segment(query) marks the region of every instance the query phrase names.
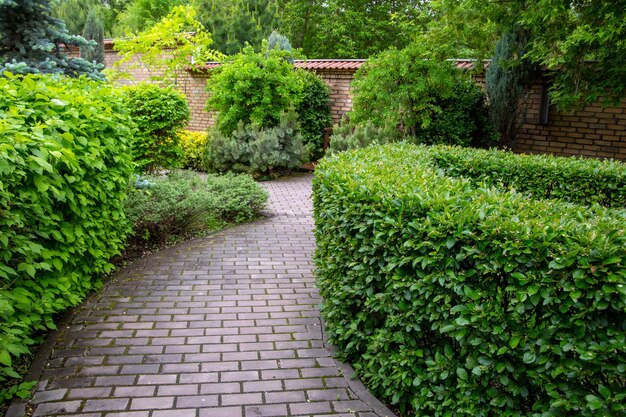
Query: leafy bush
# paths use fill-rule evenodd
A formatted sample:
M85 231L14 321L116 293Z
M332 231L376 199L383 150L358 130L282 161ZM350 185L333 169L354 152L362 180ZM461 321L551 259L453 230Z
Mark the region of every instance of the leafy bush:
M316 160L322 157L324 152L323 148L324 132L325 128L332 126L332 120L330 106L330 89L326 83L318 76L312 72L298 69L297 73L301 75L303 83L303 95L295 110L297 112L304 144L309 146L311 150L311 159Z
M240 123L238 128L230 136L226 136L217 131L213 132L207 148L206 157L206 166L209 171L226 172L224 171L246 172L252 174L267 174L273 171L282 169L291 170L299 167L305 162L309 153L308 149L303 145L296 114L293 110L281 115L281 122L277 127L263 129L253 125L244 125Z
M179 138L183 153L183 167L200 171L204 171L203 155L208 144L209 136L206 132L183 131L179 133Z
M132 144L134 159L140 171L154 172L162 168L166 169L179 166L183 154L179 142L178 134L188 121L190 116L189 110L185 96L174 88L153 84L143 83L125 88L125 103L137 126L137 134Z
M432 162L436 167L444 169L448 176L467 178L476 183L484 183L502 188L511 188L536 198L562 199L579 204L588 204L597 203L607 207L626 208L626 171L623 163L588 159L566 158L547 155L519 155L511 152L442 147L432 148L431 156Z
M618 209L535 198L463 177L453 178L435 164L445 154L459 153L459 148L430 148L404 144L369 148L325 158L317 167L314 187L317 281L324 299L322 311L330 338L374 393L398 406L406 415L599 416L624 415L626 400L626 238L624 231L626 212L617 200ZM596 169L598 176L626 169L615 164L559 159L564 165L562 181L577 181L575 172ZM581 201L577 187L563 188L559 198ZM475 161L489 154L466 149L467 156L476 153ZM480 168L479 175L488 178L490 170ZM447 172L452 172L455 162L449 158ZM607 183L610 189L616 175L609 175ZM506 157L503 153L494 153L493 160ZM544 191L540 186L535 195L542 196ZM559 163L546 162L556 170Z
M258 53L249 46L233 57L231 62L225 63L212 71L208 84L210 95L207 104L207 110L217 112L216 126L223 135L229 136L235 131L240 123L244 125L256 125L262 128L270 128L278 125L282 113L301 101L303 86L302 80L294 70L292 64L285 59L292 55L279 49L268 50L266 42L264 50Z
M465 74L453 67L452 63L423 59L419 49L408 48L403 50L391 50L383 52L367 62L358 70L353 83L354 93L354 107L350 115L351 122L359 124L369 121L379 127L391 126L400 128L408 135L415 137L422 143L433 144L443 143L467 146L476 146L490 144L496 139L489 121L485 97L481 89Z
M195 173L174 172L166 176L143 176L137 183L142 187L131 190L126 205L126 213L133 226L133 239L137 241L149 241L153 243L162 243L172 236L189 234L200 229L204 230L219 227L226 223L239 223L257 217L268 197L267 192L252 180L250 176L229 174L224 176L210 175L205 179Z
M7 78L0 78L0 220L0 365L0 384L20 376L11 368L17 358L28 352L28 346L34 344L38 333L54 328L53 317L81 301L88 292L98 285L97 277L111 270L110 258L120 252L129 227L123 213L123 204L132 167L127 145L131 139L131 122L116 91L108 85L78 78L27 75L19 78L6 73Z
M399 141L405 138L400 130L395 127L386 126L380 127L374 125L369 121L357 125L344 121L334 126L329 145L329 153L333 153L375 145L380 145Z

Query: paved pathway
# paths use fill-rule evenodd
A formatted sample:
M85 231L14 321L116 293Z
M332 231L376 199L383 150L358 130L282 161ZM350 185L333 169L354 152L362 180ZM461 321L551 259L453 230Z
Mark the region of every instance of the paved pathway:
M223 231L207 238L193 240L149 257L120 272L106 288L82 306L49 343L47 354L41 368L41 381L32 403L34 416L133 417L214 417L304 416L383 417L393 415L367 393L359 383L344 375L350 370L333 359L323 341L318 306L320 301L312 273L311 255L314 248L310 175L265 183L271 196L265 219ZM7 416L23 416L23 404L11 408Z

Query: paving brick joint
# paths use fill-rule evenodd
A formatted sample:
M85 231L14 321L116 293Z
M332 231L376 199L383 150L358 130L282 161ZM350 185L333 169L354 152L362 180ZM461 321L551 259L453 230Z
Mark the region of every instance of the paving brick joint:
M256 417L288 416L393 417L392 413L376 400L352 377L350 368L332 358L332 347L325 345L319 311L320 297L314 283L312 259L314 245L311 194L311 174L263 183L270 196L264 219L164 250L121 270L107 286L78 309L49 344L37 389L28 407L34 416L130 417ZM20 403L9 408L6 417L23 416L28 404Z

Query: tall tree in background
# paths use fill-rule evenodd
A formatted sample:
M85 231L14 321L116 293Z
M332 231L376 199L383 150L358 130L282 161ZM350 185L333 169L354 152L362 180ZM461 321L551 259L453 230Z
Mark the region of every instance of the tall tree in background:
M174 7L190 3L184 0L131 0L126 6L123 12L119 14L114 29L115 35L122 36L133 34L150 29L154 25L171 12Z
M95 79L104 80L104 75L99 71L99 67L80 58L68 58L61 49L64 47L79 46L86 46L90 43L82 37L69 34L63 21L52 17L50 4L48 0L0 0L0 74L4 69L16 73L61 73L72 76L86 74Z
M528 42L527 34L519 29L513 32L504 34L496 46L496 50L486 74L486 83L489 100L489 110L491 122L500 135L501 139L500 144L505 147L511 146L524 119L526 110L523 103L526 88L533 78L532 64L527 60L523 58L525 54L525 49Z
M78 35L82 34L87 17L90 11L95 8L105 8L99 0L51 0L52 15L64 21L69 33L74 35Z
M281 17L277 0L192 0L191 2L198 12L199 19L206 29L213 35L214 48L227 55L233 55L240 52L247 43L255 47L260 47L263 40L269 36L272 31L278 29L281 25Z
M90 10L96 9L103 21L104 27L104 35L108 37L112 37L118 20L118 16L124 9L130 0L52 0L51 3L53 16L64 21L70 34L78 35L82 33Z
M302 48L307 57L318 58L364 58L391 47L401 48L409 44L413 36L412 29L425 5L424 0L283 0L280 7L284 10L283 23L295 48Z
M608 104L626 96L626 35L626 0L607 1L593 0L545 0L541 1L515 0L500 5L509 21L524 28L530 35L526 58L553 71L552 101L562 108L570 108L595 102L603 96Z
M92 9L89 13L86 20L83 31L83 37L88 40L94 41L95 45L85 47L81 47L81 57L87 61L92 62L94 61L101 64L104 64L104 25L96 9Z

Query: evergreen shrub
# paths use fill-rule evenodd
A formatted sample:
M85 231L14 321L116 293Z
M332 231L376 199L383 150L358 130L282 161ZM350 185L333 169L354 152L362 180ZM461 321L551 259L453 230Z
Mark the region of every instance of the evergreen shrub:
M255 125L244 125L240 122L238 128L229 136L224 135L218 131L212 131L205 157L205 161L208 171L215 172L224 172L229 171L249 173L255 175L271 174L278 170L292 170L298 168L307 161L309 150L303 144L296 112L292 110L283 114L278 127L268 128L261 128Z
M323 159L316 169L314 184L317 283L323 297L322 312L329 336L374 394L398 407L404 415L457 416L614 416L626 414L626 238L625 231L626 211L620 200L608 203L616 207L581 204L578 187L560 187L559 199L545 199L545 185L528 186L523 193L496 186L506 169L494 171L495 180L487 180L493 171L480 167L476 179L469 167L453 178L455 158L446 159L447 168L437 166L447 154L454 156L461 149L397 144L346 152ZM614 190L617 176L623 182L625 167L596 161L538 158L528 165L529 171L546 163L555 173L562 162L561 181L581 184L577 172L597 171L594 193L605 183L608 190ZM464 156L475 154L474 162L489 154L469 149L462 151ZM507 161L507 154L494 151L492 168L498 158ZM507 185L523 188L513 177ZM469 166L468 157L462 157L461 164Z
M211 230L229 223L238 223L251 220L257 217L268 197L267 192L255 182L250 176L229 174L222 176L209 174L206 179L194 172L173 172L165 176L143 176L134 184L140 184L140 187L133 187L126 203L126 213L133 226L132 241L147 241L154 244L166 242L168 238L192 234L199 230Z
M368 121L358 124L354 124L344 120L340 123L334 126L330 140L329 149L329 153L333 153L366 147L372 145L381 145L396 142L407 138L402 133L402 131L393 126L385 126L379 127Z
M186 98L183 94L172 87L168 87L156 84L143 83L124 88L125 103L137 127L136 135L132 143L133 156L139 170L151 173L161 169L167 169L179 166L183 156L178 134L189 120L190 114Z
M204 171L205 169L203 161L203 157L205 150L208 145L209 136L207 132L181 131L179 134L179 138L183 153L183 162L182 164L184 168L192 169L198 171Z
M53 318L66 309L79 303L89 291L98 286L98 277L112 270L109 258L120 253L129 228L123 209L132 168L128 145L131 138L131 121L116 91L111 86L81 78L33 75L15 76L5 73L5 78L0 78L0 216L0 356L0 384L19 376L13 368L15 359L28 352L28 347L37 341L38 333L55 328ZM3 392L0 396L6 398L11 393Z

